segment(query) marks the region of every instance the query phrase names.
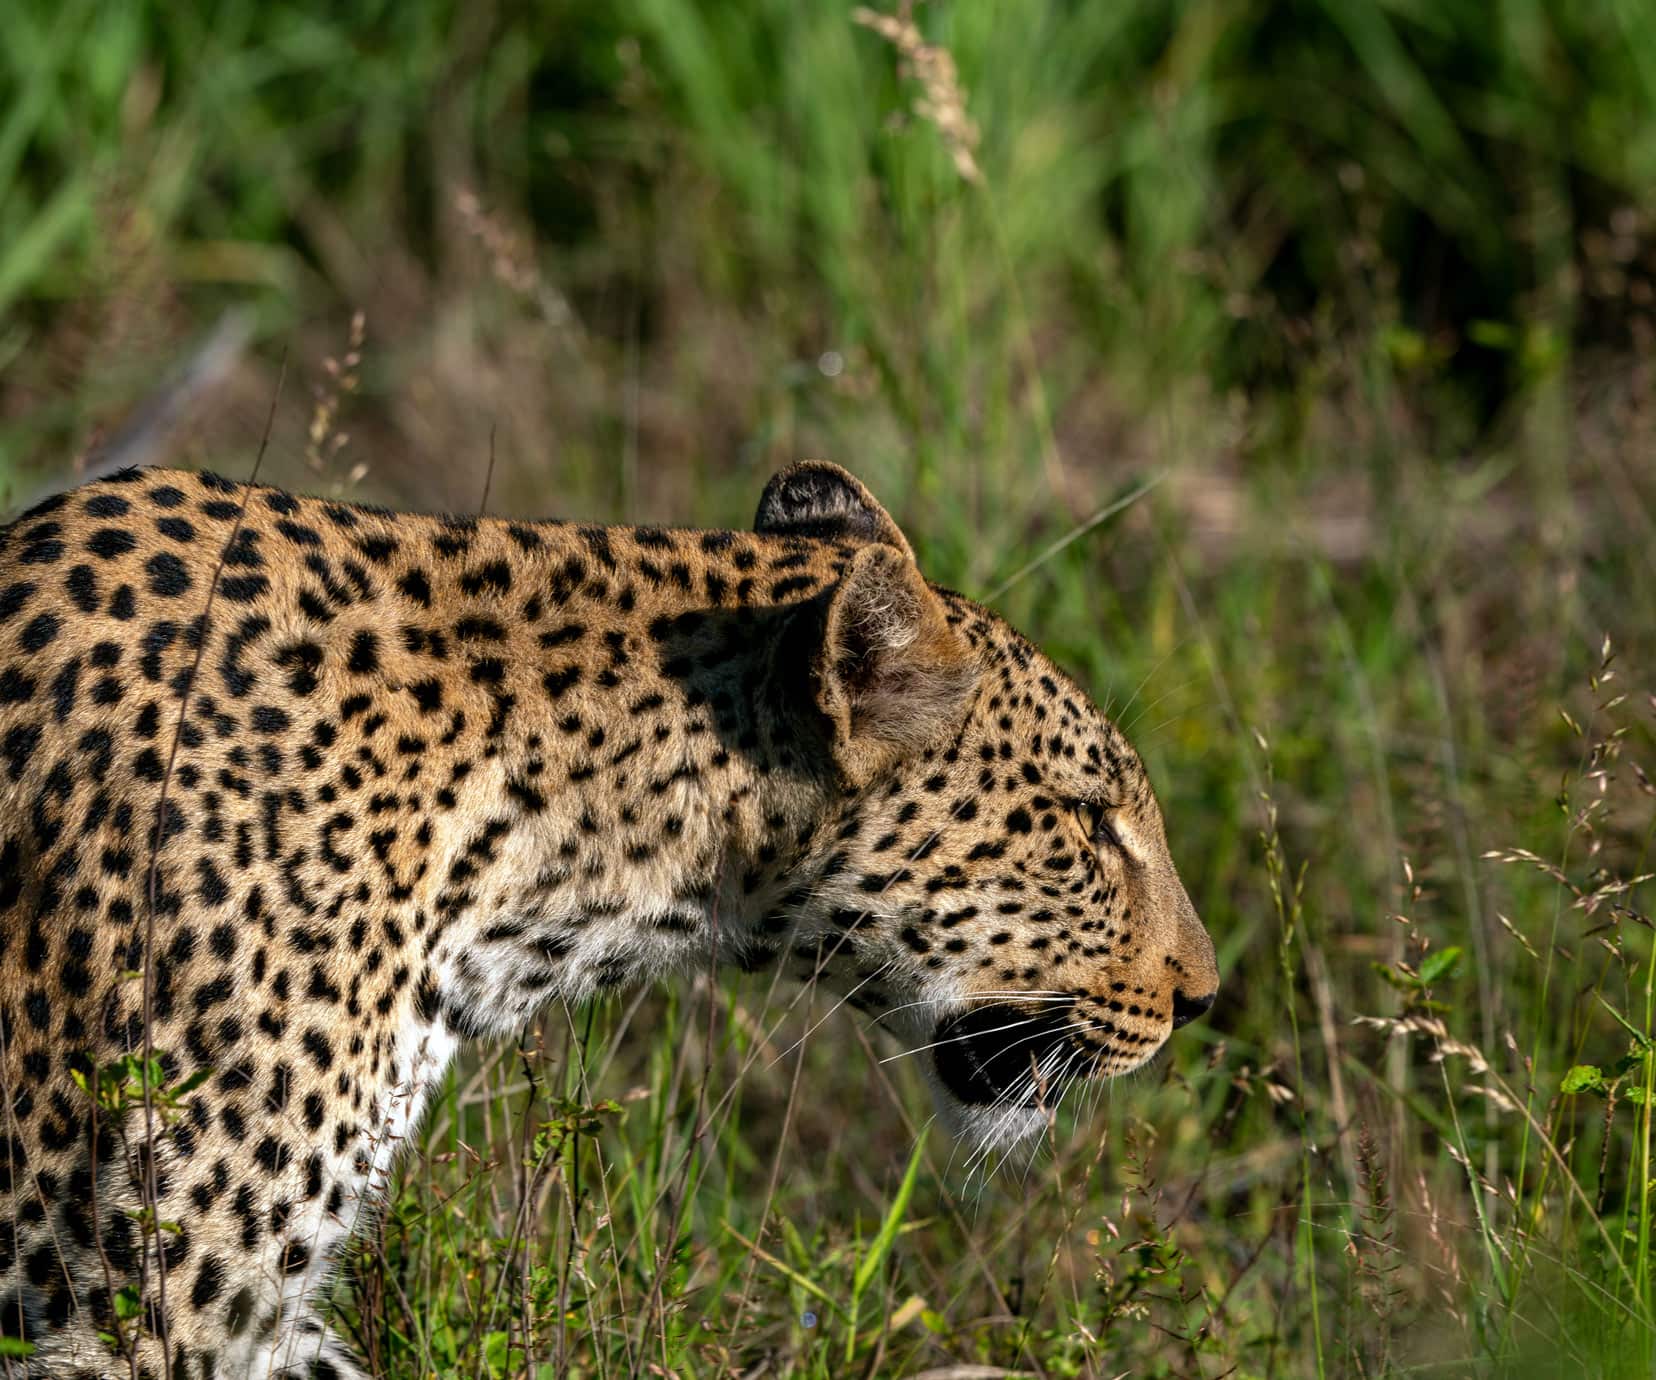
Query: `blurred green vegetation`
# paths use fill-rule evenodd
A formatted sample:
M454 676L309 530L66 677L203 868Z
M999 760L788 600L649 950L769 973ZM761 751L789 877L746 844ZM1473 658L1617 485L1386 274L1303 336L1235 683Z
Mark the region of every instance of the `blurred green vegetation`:
M19 496L77 474L233 308L252 311L253 345L192 402L168 457L242 473L278 396L268 478L420 506L475 510L493 450L492 511L739 524L779 463L820 454L856 468L903 521L932 577L993 601L1109 703L1151 763L1187 884L1218 940L1226 987L1158 1068L1065 1115L1034 1163L968 1177L926 1125L920 1079L843 1012L789 1053L815 1019L751 982L566 1014L463 1070L339 1300L378 1376L901 1374L967 1363L1049 1375L1651 1374L1656 1353L1649 1154L1654 1089L1649 871L1656 544L1656 14L1650 0L1320 0L918 5L885 17L818 0L279 4L14 0L0 47L0 489ZM1096 527L1090 517L1149 482L1152 491Z

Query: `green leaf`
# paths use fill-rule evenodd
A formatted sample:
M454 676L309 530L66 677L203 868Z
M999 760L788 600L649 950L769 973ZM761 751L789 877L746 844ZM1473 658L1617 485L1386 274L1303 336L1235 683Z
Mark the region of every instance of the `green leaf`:
M168 1089L169 1094L175 1098L183 1098L199 1088L209 1080L214 1070L209 1067L200 1067L175 1087Z
M1416 993L1422 984L1419 978L1413 975L1399 971L1388 965L1374 960L1370 965L1376 976L1395 990L1406 993Z
M1574 1094L1586 1091L1598 1091L1603 1089L1605 1081L1602 1072L1598 1067L1590 1065L1575 1065L1567 1072L1561 1084L1561 1091L1567 1094Z
M1614 1073L1618 1078L1630 1072L1641 1064L1644 1058L1642 1051L1634 1049L1619 1058L1612 1067Z
M506 1375L512 1359L511 1336L509 1332L496 1330L486 1334L484 1344L485 1360L491 1375Z
M877 1235L868 1252L858 1265L853 1280L853 1294L859 1298L878 1271L899 1231L917 1181L925 1141L921 1138L917 1140L902 1181Z
M1466 333L1469 341L1485 348L1496 350L1511 350L1518 344L1518 334L1514 327L1507 323L1478 318L1468 324Z
M917 1181L925 1144L923 1136L917 1139L902 1181L874 1240L854 1271L848 1315L845 1356L848 1364L855 1354L858 1314L861 1297L878 1272L899 1232Z
M33 1355L36 1349L34 1344L21 1338L6 1336L0 1336L0 1357L15 1357L26 1358Z
M1656 1048L1649 1036L1637 1028L1620 1012L1600 994L1595 994L1600 1004L1623 1028L1629 1036L1635 1049L1646 1054Z
M1463 952L1460 946L1449 946L1427 955L1420 967L1420 977L1423 984L1429 985L1439 980L1453 976L1454 971Z
M124 1285L116 1291L113 1302L116 1317L124 1321L137 1317L141 1307L141 1299L138 1289L132 1285Z

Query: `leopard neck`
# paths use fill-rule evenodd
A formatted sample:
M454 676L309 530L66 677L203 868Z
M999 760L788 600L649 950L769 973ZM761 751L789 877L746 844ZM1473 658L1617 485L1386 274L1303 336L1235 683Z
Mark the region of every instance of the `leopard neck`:
M786 945L793 866L828 817L839 787L823 769L822 731L804 712L821 592L834 580L839 548L820 541L757 538L747 534L478 524L466 562L440 587L437 572L422 571L433 605L458 611L447 630L412 617L399 630L403 661L386 666L388 698L412 697L421 717L470 743L460 778L430 781L431 852L415 901L448 1024L466 1034L513 1027L550 998L578 999L716 961L752 968L771 962ZM429 706L432 658L461 659L466 689ZM486 559L506 543L518 548L514 561Z

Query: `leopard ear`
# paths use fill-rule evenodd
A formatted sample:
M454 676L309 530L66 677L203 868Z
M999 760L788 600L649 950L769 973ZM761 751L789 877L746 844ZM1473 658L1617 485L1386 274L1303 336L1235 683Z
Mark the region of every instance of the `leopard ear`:
M913 561L913 552L898 526L865 486L841 466L818 460L806 460L777 473L767 485L760 500L755 521L755 531L762 534L877 543L892 547Z
M834 755L846 784L859 789L901 757L938 743L960 727L980 670L968 645L948 623L942 601L925 581L911 556L878 542L858 550L828 600L823 639L816 665L816 700L832 726Z

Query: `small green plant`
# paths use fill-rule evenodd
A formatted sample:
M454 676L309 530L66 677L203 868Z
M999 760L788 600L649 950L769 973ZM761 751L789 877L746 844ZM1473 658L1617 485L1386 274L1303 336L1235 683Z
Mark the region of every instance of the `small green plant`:
M180 1081L169 1082L164 1069L165 1055L157 1053L146 1057L136 1054L124 1055L101 1066L71 1069L72 1080L111 1121L118 1124L133 1110L149 1106L162 1125L184 1110L189 1098L211 1078L213 1069L201 1066Z

